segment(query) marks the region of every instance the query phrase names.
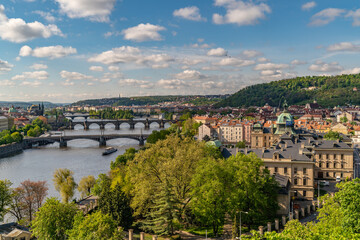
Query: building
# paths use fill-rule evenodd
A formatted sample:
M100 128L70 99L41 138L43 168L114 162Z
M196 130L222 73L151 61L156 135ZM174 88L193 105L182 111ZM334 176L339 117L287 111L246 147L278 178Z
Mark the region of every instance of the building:
M8 118L4 116L0 116L0 132L4 130L10 129L9 128L9 123Z
M198 129L198 140L203 140L205 136L207 136L212 139L213 138L217 139L218 138L218 134L216 128L217 128L216 126L212 126L209 124L202 124Z
M0 225L0 240L30 240L32 235L29 229L14 222L10 223Z

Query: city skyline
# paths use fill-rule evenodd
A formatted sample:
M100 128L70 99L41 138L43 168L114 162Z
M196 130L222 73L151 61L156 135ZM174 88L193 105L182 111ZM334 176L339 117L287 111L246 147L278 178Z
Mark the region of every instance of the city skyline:
M360 66L356 63L360 49L359 33L360 21L360 4L355 4L351 1L253 1L219 0L170 2L164 0L153 2L141 0L75 0L5 0L0 5L0 75L0 100L26 101L35 100L57 102L71 102L83 99L123 96L209 94L222 94L233 93L246 86L295 76L351 74L360 73Z

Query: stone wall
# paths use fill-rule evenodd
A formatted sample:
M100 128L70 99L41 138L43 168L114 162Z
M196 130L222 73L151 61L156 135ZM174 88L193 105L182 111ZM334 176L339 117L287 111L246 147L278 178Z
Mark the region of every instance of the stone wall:
M0 148L0 158L2 158L17 154L22 152L23 150L23 145L20 143L13 143L11 144L5 145L1 145Z

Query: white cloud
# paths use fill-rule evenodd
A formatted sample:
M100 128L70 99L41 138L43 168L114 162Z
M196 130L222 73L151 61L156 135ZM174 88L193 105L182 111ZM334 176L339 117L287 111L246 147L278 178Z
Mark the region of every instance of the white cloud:
M291 64L294 65L303 65L307 63L306 61L302 61L297 59L293 59L295 60L291 61Z
M22 74L18 75L15 76L10 79L14 80L24 80L29 79L44 80L48 79L49 75L48 72L44 71L36 71L32 72L23 72Z
M49 67L47 65L43 64L34 64L31 66L29 67L35 70L47 69Z
M87 75L77 72L69 72L64 70L60 72L60 76L64 79L71 80L85 80L94 79L94 77L92 76Z
M24 86L37 87L43 84L41 82L36 80L36 81L31 82L29 81L23 81L20 85Z
M225 49L221 48L218 48L214 49L210 49L207 53L208 56L227 56L228 52Z
M162 79L157 82L157 83L159 86L165 89L178 89L183 87L188 86L184 80L174 79L168 80L166 79Z
M143 80L131 79L123 79L118 81L121 86L131 86L133 87L137 85L138 87L143 88L147 88L147 89L155 87L154 86L154 84L148 81Z
M59 3L61 11L71 18L86 18L92 21L105 22L109 22L109 16L113 10L114 6L116 0L55 0Z
M201 44L196 43L191 45L190 46L190 47L195 48L204 48L202 49L206 48L210 48L212 46L210 45L205 43Z
M360 51L360 46L358 43L357 45L349 42L340 42L342 43L337 43L329 46L327 49L327 51L348 51L355 52Z
M315 64L313 64L309 66L309 70L319 72L334 72L343 70L343 68L336 62L327 63L320 61L316 61Z
M267 63L263 63L261 64L257 64L254 68L254 70L261 70L259 71L268 70L276 70L286 68L290 67L289 66L288 64L283 64Z
M325 25L333 21L338 17L342 15L345 11L346 10L335 8L328 8L319 12L312 16L311 21L309 24L309 25L314 26L320 26Z
M225 58L220 60L219 62L213 64L216 65L221 66L225 66L242 67L247 66L255 64L255 61L251 60L246 60L235 58L234 58L228 57L230 58Z
M35 11L33 12L39 15L49 22L55 22L56 20L56 18L48 12L40 11Z
M110 71L119 71L120 69L120 67L116 66L109 66L108 69Z
M23 57L32 55L30 56L41 58L51 58L49 59L61 58L71 54L76 54L77 52L78 51L74 48L70 47L65 47L58 45L57 46L39 47L32 49L28 46L24 45L20 50L19 55Z
M0 5L0 35L1 39L13 42L19 43L31 40L37 38L48 38L54 35L64 36L59 28L55 25L51 24L46 26L43 24L37 21L29 23L26 23L23 19L19 18L10 18L9 20L5 14L5 7L2 5Z
M308 3L303 4L301 8L303 9L301 10L309 10L315 7L316 6L316 2L312 1L310 2L306 2Z
M360 67L358 67L351 69L344 70L339 74L359 74L360 72Z
M264 57L261 57L256 60L259 62L266 62L270 60Z
M347 15L345 16L348 17L352 17L353 19L353 24L351 25L356 26L360 26L360 9L355 10L357 11L349 11Z
M199 8L195 6L190 6L192 7L187 7L176 10L173 12L173 16L183 18L188 20L197 21L206 21L206 19L201 17L201 15L199 11Z
M124 39L138 42L151 41L159 41L163 40L161 34L160 36L159 31L167 30L163 27L158 25L153 25L149 23L145 23L147 24L140 24L134 27L129 28L122 31L123 36L124 34Z
M257 5L252 2L248 2L232 0L215 0L215 6L220 6L226 8L226 13L224 16L217 14L213 14L213 22L216 24L236 24L240 26L245 25L253 25L258 23L260 19L265 19L267 13L271 13L271 9L266 3L261 3Z
M9 80L0 80L0 86L14 86L15 84L15 83Z
M89 69L89 70L94 71L100 72L104 71L103 67L99 66L91 66Z
M204 79L208 77L202 74L198 71L194 70L186 70L182 72L175 75L175 76L177 79L186 80L195 80Z
M246 57L248 58L252 58L257 57L262 55L263 53L260 52L255 50L245 50L241 53Z
M6 72L11 71L14 66L14 65L11 64L6 61L0 59L0 73L2 72Z

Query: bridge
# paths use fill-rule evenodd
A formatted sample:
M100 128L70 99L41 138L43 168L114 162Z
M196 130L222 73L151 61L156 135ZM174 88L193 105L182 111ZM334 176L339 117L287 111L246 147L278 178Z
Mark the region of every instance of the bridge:
M65 117L69 119L74 120L76 118L81 117L85 119L86 120L91 117L100 117L100 115L96 115L84 114L64 114L64 118Z
M80 135L58 136L41 137L29 138L25 138L23 141L23 145L25 149L31 148L35 145L44 145L51 144L57 142L59 143L60 147L67 147L67 142L72 140L79 139L87 139L97 141L99 142L99 146L106 146L106 141L109 140L113 139L124 138L136 140L139 142L139 146L143 146L145 142L145 141L150 134L113 134L109 135Z
M175 120L154 119L130 119L110 120L102 120L102 119L87 121L86 117L84 121L76 121L70 120L68 127L72 131L76 125L82 125L86 131L87 130L88 130L90 125L94 124L98 125L101 129L105 129L105 125L109 124L113 124L115 126L115 130L120 130L120 126L125 123L130 125L130 129L134 129L136 124L141 123L139 124L143 124L145 129L150 129L150 125L153 123L157 123L159 126L159 128L164 128L166 123L175 123L179 121ZM183 120L178 120L181 121Z

